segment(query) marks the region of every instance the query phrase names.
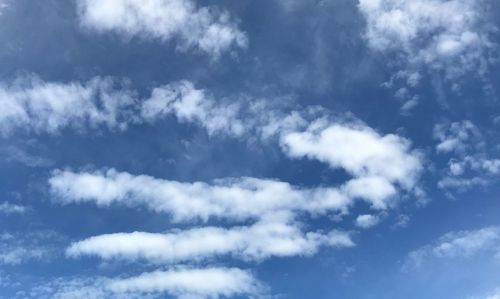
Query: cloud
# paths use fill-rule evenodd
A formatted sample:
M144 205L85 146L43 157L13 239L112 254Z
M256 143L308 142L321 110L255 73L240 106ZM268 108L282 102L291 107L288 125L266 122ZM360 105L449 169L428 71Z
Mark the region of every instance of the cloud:
M35 261L45 261L54 256L57 253L56 244L61 241L61 236L51 231L32 231L34 232L16 233L5 232L0 234L0 264L9 265L17 265Z
M26 131L34 131L38 133L56 133L67 127L83 130L87 127L95 128L100 125L104 125L110 128L117 128L124 129L133 118L129 113L131 108L134 104L134 98L132 92L126 89L120 90L114 87L115 82L109 78L93 78L85 83L73 82L66 83L50 82L45 82L34 76L19 78L10 85L0 84L0 105L3 107L0 112L0 134L7 135L16 129L22 129Z
M500 299L500 289L498 289L496 290L488 293L488 294L481 296L468 297L470 298L468 299Z
M439 187L446 190L451 190L464 191L478 185L486 185L492 182L500 172L500 159L491 157L487 150L487 140L478 127L470 121L466 120L465 121L449 123L442 123L435 125L434 132L434 138L439 142L436 148L437 154L448 156L448 162L443 176L438 182Z
M250 226L226 228L216 227L206 227L170 232L164 234L139 232L110 234L95 236L72 244L67 250L67 255L71 257L78 257L84 255L96 256L105 260L147 261L158 264L166 264L190 261L199 261L214 257L219 257L227 255L247 261L259 261L273 257L310 256L316 253L321 246L334 247L353 247L354 244L348 233L334 230L326 234L315 232L303 233L300 229L298 223L287 223L276 217L268 217L269 219L262 220Z
M441 237L433 244L424 246L409 253L403 266L403 270L409 270L421 267L425 263L435 259L451 259L471 257L483 252L489 252L497 256L500 252L500 228L493 226L475 230L452 232L448 233Z
M379 217L372 215L360 215L356 218L355 222L356 226L360 227L361 228L366 229L374 226L377 225L380 220Z
M426 71L443 74L447 80L453 80L469 73L479 76L483 76L496 55L497 45L493 42L492 35L496 30L493 22L489 19L487 9L487 1L479 0L416 0L412 1L394 0L359 0L358 8L366 20L366 30L364 35L371 49L395 56L399 65L403 69L394 76L406 80L410 87L416 86L421 78L421 73Z
M409 142L404 138L391 134L382 136L370 128L362 125L344 124L333 124L322 119L314 122L303 132L294 132L286 134L282 137L282 143L287 154L292 157L299 158L305 157L328 163L333 168L342 168L355 177L371 178L361 184L374 186L382 194L394 193L389 185L396 183L406 188L412 188L421 170L421 163L417 153L411 153L409 149Z
M9 7L10 3L10 0L0 0L0 16L2 15L4 10Z
M195 2L190 0L151 0L147 1L135 0L86 0L78 2L78 12L82 26L101 32L112 32L129 37L138 37L146 39L153 39L168 43L173 40L177 43L177 50L184 51L194 48L218 58L222 53L235 48L246 48L248 43L247 35L239 29L237 24L231 17L228 12L212 6L197 8Z
M188 298L207 298L230 297L238 295L254 295L260 293L262 287L249 272L235 268L208 268L206 269L179 269L167 271L158 271L150 273L145 273L139 276L125 279L115 280L109 284L109 288L115 292L120 293L131 293L165 292L180 298Z
M64 204L83 202L93 202L99 206L108 206L114 204L120 204L133 207L138 206L145 206L152 211L170 214L174 221L182 221L199 220L206 221L212 217L223 219L238 220L257 219L273 213L284 212L320 215L335 213L344 215L357 197L371 203L376 203L372 207L379 210L392 206L393 192L379 192L380 185L374 184L374 194L370 193L371 189L367 189L362 192L354 192L352 187L357 186L368 188L372 186L363 182L359 184L358 179L349 181L344 187L336 188L319 187L315 188L300 188L281 181L252 178L232 178L215 180L213 183L197 182L188 183L154 178L146 175L139 175L135 176L126 172L118 172L112 168L104 171L87 172L55 171L49 179L49 185L55 201ZM385 194L386 197L378 197Z
M59 278L45 283L25 292L19 292L20 296L15 298L60 299L81 299L90 298L97 299L114 298L121 299L132 298L143 299L162 298L166 296L183 299L214 298L226 298L238 296L242 296L251 298L261 296L265 291L265 287L248 271L235 268L214 267L208 268L197 268L175 267L169 270L144 273L138 276L116 278L94 277Z
M28 210L28 208L24 206L20 205L13 204L6 202L2 202L4 203L0 203L0 213L7 214L23 214L27 212Z
M187 81L176 82L154 88L149 97L139 98L136 91L128 89L111 78L96 77L84 83L74 82L64 83L44 82L35 77L20 78L10 85L0 85L0 103L4 108L0 113L0 132L7 136L20 129L30 132L55 134L68 127L82 130L106 126L110 129L124 130L131 124L150 123L169 117L175 117L181 122L195 123L206 130L208 134L238 138L250 142L277 142L284 153L292 158L311 158L327 163L334 169L341 168L345 170L357 180L347 185L345 191L353 197L360 197L371 201L374 207L385 208L384 199L397 193L400 188L407 190L414 188L422 168L419 153L410 149L410 141L394 134L382 135L361 122L346 116L333 120L332 114L319 106L296 110L261 100L248 101L241 96L232 101L214 99L213 95Z
M188 81L181 81L155 88L152 92L151 97L144 101L141 108L141 116L147 121L151 122L169 115L174 115L182 122L190 122L200 124L212 135L216 133L240 136L249 128L238 119L240 104L236 103L227 105L218 105L215 100L211 99L204 90L196 89L192 83Z

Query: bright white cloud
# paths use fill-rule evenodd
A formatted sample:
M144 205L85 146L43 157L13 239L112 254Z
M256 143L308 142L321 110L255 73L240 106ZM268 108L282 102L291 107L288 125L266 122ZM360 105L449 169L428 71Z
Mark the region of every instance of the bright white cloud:
M476 230L452 232L446 234L440 238L433 244L424 246L409 253L403 266L403 270L408 270L421 267L424 263L434 259L438 259L467 258L483 252L490 252L494 255L498 255L500 247L500 229L497 227L488 227Z
M197 8L195 2L191 0L84 0L78 2L79 14L82 26L102 32L114 32L129 37L151 38L166 42L175 41L179 50L184 51L192 48L196 48L217 58L223 53L234 48L245 48L248 42L246 34L242 32L231 18L228 12L219 9L215 7L205 7Z
M187 183L158 179L144 175L134 176L125 172L118 172L111 169L104 172L98 171L91 173L76 173L69 171L56 171L49 181L51 189L57 200L62 203L83 202L94 202L100 206L107 206L114 203L121 203L127 205L145 205L153 211L168 213L177 221L196 219L207 220L211 217L238 219L258 218L269 213L281 211L308 211L314 213L322 213L328 211L334 211L343 212L352 202L338 190L334 188L300 189L284 182L252 178L246 178L218 180L211 184L201 182Z
M443 73L447 79L454 79L471 72L481 76L486 72L488 65L492 63L492 58L498 46L492 42L491 34L495 31L494 22L489 22L486 1L480 0L414 0L410 1L400 0L360 0L358 6L367 23L365 37L370 47L378 51L395 54L405 66L396 76L407 80L408 86L414 86L418 83L421 72L426 70Z
M87 255L96 256L106 260L117 259L136 261L145 260L156 264L204 260L204 259L228 255L248 261L265 259L273 257L308 256L315 254L321 246L334 247L350 247L355 246L348 233L335 231L325 234L314 232L303 233L296 223L284 223L279 217L269 216L273 219L262 220L250 226L229 228L211 227L194 228L189 230L175 231L163 234L138 232L109 234L92 237L72 244L67 250L67 254L72 257Z
M371 186L375 187L377 195L394 193L390 185L395 183L409 189L413 187L421 169L421 163L417 153L411 153L409 149L409 142L404 138L391 134L382 136L370 128L362 125L351 125L333 124L321 119L312 123L305 131L289 133L282 137L282 144L289 156L298 158L305 157L328 163L333 168L342 168L355 177L371 178L358 183L358 185Z
M167 271L158 271L149 273L145 273L139 276L130 278L111 281L109 288L116 293L167 293L180 298L208 298L231 297L239 295L256 295L262 291L262 287L255 279L251 273L237 268L208 268L204 269L178 269Z
M93 202L100 206L108 206L114 204L120 204L128 206L145 206L155 212L170 214L174 221L186 221L196 219L206 221L211 217L237 220L256 219L269 214L279 212L321 214L345 214L354 203L355 198L360 198L372 204L374 209L385 209L391 206L394 192L387 184L378 185L378 181L367 183L361 179L349 180L344 187L336 188L321 187L308 189L295 187L285 182L253 178L225 179L217 180L210 184L202 182L185 183L181 182L159 179L144 175L135 176L128 173L110 169L105 171L85 172L55 171L49 181L50 188L55 200L60 203L65 204L80 202ZM355 187L366 188L363 190L355 190Z
M356 218L355 222L356 226L360 227L361 228L366 229L374 226L377 225L380 220L379 217L378 217L374 215L370 215L366 214L368 215L360 215Z

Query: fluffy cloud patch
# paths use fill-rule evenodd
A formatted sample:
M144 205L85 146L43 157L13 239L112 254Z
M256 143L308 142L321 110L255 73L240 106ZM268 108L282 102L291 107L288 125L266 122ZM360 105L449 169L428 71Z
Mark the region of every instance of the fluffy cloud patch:
M497 227L488 227L476 230L452 232L446 234L440 238L433 244L424 246L409 253L403 266L403 270L408 270L421 267L422 265L430 260L439 259L467 258L483 252L489 252L495 255L499 256L500 240L500 229Z
M219 57L222 53L234 48L245 48L248 42L246 34L241 31L235 21L232 20L228 12L219 9L215 7L205 7L197 8L195 2L190 0L85 0L78 2L80 21L83 26L101 32L114 32L129 37L151 38L165 42L176 41L178 50L185 51L192 48L198 49L211 55L215 58Z
M356 218L355 222L356 226L360 227L361 228L366 229L374 226L377 225L380 220L379 217L372 215L360 215Z
M438 182L438 186L445 190L451 190L464 191L478 185L486 185L492 182L500 172L500 159L494 157L487 152L487 138L481 134L480 129L471 122L466 120L461 122L445 123L437 124L434 129L434 137L439 142L436 147L436 152L441 155L448 157L448 163L443 176Z
M463 0L416 0L412 1L396 0L360 0L358 6L367 23L365 37L370 47L375 50L395 55L399 63L403 68L396 76L406 80L409 87L418 84L422 71L426 71L442 73L448 79L453 80L467 73L472 73L482 77L493 60L498 46L492 41L492 34L495 30L493 22L489 22L487 11L487 1Z
M304 132L295 132L287 134L282 137L282 143L289 155L296 158L307 157L328 163L333 168L342 168L355 177L367 177L371 178L357 184L375 186L379 194L388 194L394 192L389 185L394 182L406 188L412 188L421 169L421 164L417 154L410 153L408 140L392 134L382 136L370 128L365 126L333 124L323 120L314 121Z

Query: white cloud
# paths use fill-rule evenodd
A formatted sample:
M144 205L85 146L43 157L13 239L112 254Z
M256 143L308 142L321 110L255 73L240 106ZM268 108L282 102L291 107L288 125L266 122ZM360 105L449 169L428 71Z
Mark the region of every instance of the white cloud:
M210 135L216 134L234 137L254 142L274 141L281 140L280 145L285 154L293 158L307 157L327 163L333 168L343 168L356 179L344 191L355 197L360 197L370 201L374 207L384 208L386 198L396 194L400 187L407 190L414 188L421 170L421 162L418 153L411 151L409 141L397 135L382 135L356 120L333 122L327 111L318 107L299 110L290 110L262 100L248 101L239 98L230 103L226 100L217 101L203 89L196 89L192 83L185 81L164 85L153 89L150 97L142 99L136 96L137 92L126 88L111 78L94 78L85 83L74 82L64 83L44 82L35 77L23 77L9 85L0 85L0 103L3 108L0 112L0 133L7 135L18 129L40 133L57 133L63 129L69 127L81 130L106 126L111 129L125 129L132 123L152 122L162 118L175 116L179 121L195 123L206 129Z
M237 136L241 136L247 128L238 118L239 107L238 103L226 105L217 105L215 101L207 96L204 90L196 89L192 83L187 81L180 82L166 85L153 89L151 96L142 105L141 110L141 114L144 119L148 121L152 121L170 115L174 115L182 122L193 122L202 125L210 134L219 133L223 133Z
M82 26L102 32L114 32L129 37L151 38L166 42L173 40L177 43L177 49L184 51L188 49L195 48L212 55L215 59L223 53L234 48L246 48L248 41L246 35L238 27L235 21L231 20L230 14L215 7L205 7L197 8L195 2L190 0L84 0L78 2L79 14Z
M380 220L379 217L373 215L369 215L367 214L365 215L360 215L356 218L355 223L358 227L365 229L372 227L376 225L377 225Z
M262 291L262 286L255 279L251 273L237 268L207 268L205 269L178 269L167 271L158 271L150 273L145 273L139 276L125 279L115 280L109 284L109 288L117 293L148 293L153 292L168 293L179 298L208 298L231 297L239 295L256 295Z
M443 259L464 258L471 257L482 252L492 252L493 255L498 255L500 248L500 229L497 227L488 227L476 230L452 232L448 233L441 237L433 244L424 246L409 253L403 266L403 270L408 270L421 267L424 263L434 259Z
M464 191L478 185L486 185L493 181L500 172L500 159L491 157L487 150L487 140L481 133L480 129L471 122L466 120L461 122L445 123L437 124L434 129L434 138L439 142L435 149L438 154L448 156L448 163L443 176L438 182L438 186L442 189Z
M138 276L114 278L94 277L58 278L37 286L30 290L25 289L17 294L16 298L59 299L105 299L109 298L124 299L132 298L143 299L163 298L167 295L174 298L187 299L216 298L226 298L238 296L242 296L251 298L260 296L265 293L265 287L248 271L235 268L214 267L202 268L175 267L169 270L144 273Z
M2 202L4 203L0 203L0 213L7 214L23 214L27 212L28 210L28 208L24 206L20 205L13 204L6 202Z
M298 158L305 157L328 163L333 168L342 168L355 177L367 177L371 179L363 181L363 185L376 187L377 193L384 194L393 193L389 184L397 184L409 189L413 187L421 169L421 162L418 154L410 152L408 140L393 134L382 136L370 128L362 125L334 124L321 119L309 125L306 131L289 133L282 137L282 143L288 155Z
M354 198L360 198L372 204L373 209L385 209L391 206L394 192L386 183L379 186L378 180L368 183L361 179L349 180L344 187L336 188L319 187L315 188L299 188L281 181L252 178L221 179L210 183L198 182L188 183L159 179L144 175L135 176L128 173L111 169L103 171L87 172L55 171L48 182L55 201L64 204L80 202L93 202L100 206L108 206L112 204L122 204L128 206L145 206L155 212L170 214L174 221L207 220L212 217L236 220L257 219L272 213L283 212L317 214L345 214L354 203ZM367 189L362 191L353 189L360 186Z
M128 122L132 121L129 111L130 107L135 105L132 91L115 89L113 80L109 78L101 78L97 77L85 83L74 82L64 83L45 82L35 77L24 77L18 79L11 85L0 84L0 105L4 108L0 109L0 133L5 135L16 129L22 129L29 131L55 133L66 127L72 127L78 129L84 129L89 126L94 127L104 124L110 128L125 128Z
M321 246L332 247L350 247L355 246L348 233L334 230L326 234L315 232L302 233L297 223L287 223L273 215L250 226L226 228L216 227L205 227L179 231L174 231L162 234L140 232L109 234L92 237L72 244L67 251L68 256L75 257L86 255L96 256L106 260L112 260L119 259L133 261L146 261L159 264L201 260L228 255L248 261L267 259L273 257L308 256L315 254Z
M402 71L395 75L406 79L409 86L414 86L418 83L421 72L426 71L442 73L448 79L453 80L467 73L471 73L481 76L485 73L495 54L497 46L492 40L491 36L495 30L494 23L489 20L487 9L487 1L479 0L415 0L411 1L399 0L360 0L358 6L367 23L365 37L370 47L375 50L395 55L403 67Z

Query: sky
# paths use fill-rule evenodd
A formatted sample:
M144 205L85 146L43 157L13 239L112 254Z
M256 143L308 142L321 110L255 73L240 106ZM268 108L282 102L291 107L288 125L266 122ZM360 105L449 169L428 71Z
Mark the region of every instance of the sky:
M45 0L0 0L0 298L147 298L214 299L219 298L500 299L500 119L500 2L492 0L236 0Z

